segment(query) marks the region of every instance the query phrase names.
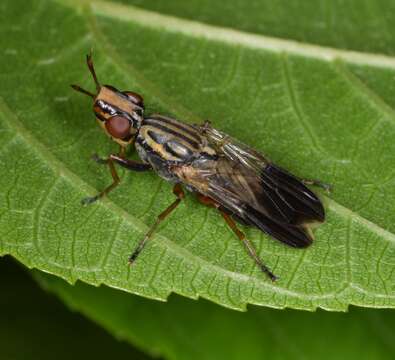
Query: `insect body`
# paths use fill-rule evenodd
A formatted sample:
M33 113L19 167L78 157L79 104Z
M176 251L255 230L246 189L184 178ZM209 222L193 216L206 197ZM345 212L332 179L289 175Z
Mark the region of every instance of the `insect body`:
M327 185L319 182L299 179L274 164L260 153L215 129L207 122L201 125L191 125L157 114L145 116L143 99L139 94L129 91L120 91L109 85L100 85L95 74L91 56L87 55L87 63L96 85L97 93L94 94L76 85L71 85L74 89L90 96L94 101L93 110L100 125L107 134L121 146L118 154L112 154L106 159L93 156L96 161L109 166L113 179L113 183L96 196L84 199L83 204L92 203L112 190L120 182L114 164L115 163L134 171L154 170L158 175L174 184L173 192L177 198L168 208L163 211L129 258L130 263L134 262L157 227L178 205L185 196L183 187L196 194L199 201L206 205L217 209L231 229L242 242L249 254L260 268L264 272L274 281L276 277L264 264L257 254L253 246L237 226L235 220L250 226L254 226L284 243L297 248L303 248L311 244L313 237L310 227L313 223L325 221L325 213L321 201L305 184L318 185L328 189ZM133 143L141 160L140 162L125 158L126 148Z

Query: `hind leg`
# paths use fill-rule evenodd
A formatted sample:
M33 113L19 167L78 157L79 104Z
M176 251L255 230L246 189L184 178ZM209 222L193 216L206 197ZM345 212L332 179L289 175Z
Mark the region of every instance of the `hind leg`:
M322 182L318 180L310 179L299 179L306 185L310 185L319 187L323 189L324 189L329 195L332 190L332 185Z
M198 193L197 197L199 201L206 206L216 208L220 213L224 219L227 224L233 232L239 239L243 244L249 255L255 262L262 272L264 272L273 282L278 279L263 262L259 257L252 243L247 239L245 234L237 227L237 225L230 215L225 212L216 201L208 197Z

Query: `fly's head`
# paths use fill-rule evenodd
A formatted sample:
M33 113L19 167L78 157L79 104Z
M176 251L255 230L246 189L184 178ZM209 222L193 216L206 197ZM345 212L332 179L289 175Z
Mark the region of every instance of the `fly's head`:
M121 91L110 85L101 85L97 78L94 68L91 55L87 55L87 64L96 85L96 95L76 85L72 85L72 88L93 98L93 110L99 124L108 136L120 145L124 147L132 143L139 130L143 118L144 108L143 98L137 93L130 91Z
M132 143L139 130L143 116L144 107L142 97L135 93L128 91L120 91L112 86L103 85L100 90L94 101L93 110L97 120L105 132L116 142L123 147L125 147Z

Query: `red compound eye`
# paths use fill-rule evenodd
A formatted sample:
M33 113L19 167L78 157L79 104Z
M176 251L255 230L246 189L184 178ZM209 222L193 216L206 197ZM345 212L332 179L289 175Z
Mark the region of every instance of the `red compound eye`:
M135 104L141 107L144 107L143 102L143 98L137 93L130 91L124 91L123 93L128 96L129 99Z
M105 126L109 134L115 138L119 138L120 139L124 138L130 134L130 130L131 126L129 120L124 117L120 116L113 116L105 122Z

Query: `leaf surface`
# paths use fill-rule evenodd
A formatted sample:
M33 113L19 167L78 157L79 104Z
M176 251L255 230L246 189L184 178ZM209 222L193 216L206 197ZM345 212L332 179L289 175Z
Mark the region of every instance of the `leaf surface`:
M395 3L387 0L350 0L346 1L336 0L324 0L298 1L278 0L274 2L270 0L249 1L239 0L232 0L225 3L219 1L203 0L191 0L187 2L180 0L157 1L135 0L114 0L115 2L138 6L148 10L214 25L241 30L247 32L283 39L290 39L305 43L322 45L336 48L391 55L395 55L395 46L393 40L393 15L395 11Z
M395 307L395 211L395 173L394 58L387 55L338 49L242 32L237 27L230 29L165 15L131 6L99 1L84 2L35 0L26 5L21 0L1 3L0 44L5 53L1 56L0 121L0 253L12 255L28 266L52 273L71 282L79 280L96 285L103 284L147 297L164 300L173 292L192 298L202 297L235 309L244 309L247 303L282 308L345 310L349 304L376 307ZM122 184L107 199L88 207L81 207L80 199L104 188L110 181L109 171L88 160L92 153L108 154L117 150L94 123L89 99L72 92L68 85L76 82L86 88L94 88L83 60L90 47L94 47L96 68L100 80L120 88L142 92L149 112L161 112L193 123L209 119L220 129L260 150L282 166L301 177L316 178L334 185L334 191L329 197L321 193L329 219L315 231L316 240L313 246L303 251L289 248L252 229L244 229L264 260L281 279L273 285L259 271L216 212L200 206L191 195L163 225L132 268L127 266L127 257L157 215L172 201L171 186L152 174L122 173Z

